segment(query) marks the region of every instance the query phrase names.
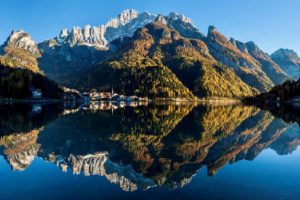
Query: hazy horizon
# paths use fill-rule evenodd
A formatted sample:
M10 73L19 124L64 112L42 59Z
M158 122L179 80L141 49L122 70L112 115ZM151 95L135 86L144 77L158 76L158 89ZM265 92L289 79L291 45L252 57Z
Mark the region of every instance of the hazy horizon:
M0 43L2 45L12 31L22 29L29 33L35 41L40 42L46 39L53 38L58 35L61 29L76 26L82 27L87 24L94 26L98 26L104 24L110 19L115 17L124 10L129 9L133 9L142 12L146 11L155 14L160 14L167 15L171 12L182 14L192 19L194 23L202 33L206 34L209 25L213 25L228 38L232 37L243 42L254 41L261 48L268 53L272 53L279 48L287 48L295 50L299 55L300 47L296 44L300 44L300 27L295 26L296 19L300 18L300 13L296 11L300 8L300 2L296 0L288 0L284 1L280 0L267 0L263 2L256 0L249 2L242 2L238 0L229 0L225 2L221 0L214 0L207 2L192 0L183 2L178 0L166 0L163 2L156 0L149 2L147 1L125 0L121 2L104 0L105 1L87 0L83 3L79 0L70 1L66 0L46 0L42 1L30 0L24 5L15 0L2 0L0 17L2 20L2 29L0 35Z

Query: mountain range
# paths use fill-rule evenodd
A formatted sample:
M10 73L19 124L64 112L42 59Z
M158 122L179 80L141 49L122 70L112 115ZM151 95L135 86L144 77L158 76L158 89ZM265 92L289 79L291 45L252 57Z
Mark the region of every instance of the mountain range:
M182 98L189 99L202 98L206 99L215 98L239 98L252 95L270 90L274 85L278 85L291 78L298 79L300 72L300 59L296 53L290 50L280 49L270 56L262 50L253 42L244 43L232 38L228 39L214 27L210 26L206 35L201 32L193 23L191 19L175 13L171 13L167 16L151 14L146 12L140 13L134 10L126 10L103 25L91 27L87 24L84 28L74 27L70 30L63 29L57 37L38 43L34 42L28 33L21 31L13 31L5 43L0 47L1 62L4 66L25 68L35 72L41 73L60 84L85 91L94 89L99 90L110 90L114 88L116 92L132 95L148 96L152 98Z

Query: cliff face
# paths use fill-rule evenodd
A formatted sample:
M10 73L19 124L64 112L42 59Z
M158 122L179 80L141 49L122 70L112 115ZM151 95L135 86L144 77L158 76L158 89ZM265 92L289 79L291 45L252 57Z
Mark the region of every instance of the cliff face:
M83 28L77 27L73 27L72 30L63 29L60 33L59 36L54 39L58 45L67 45L71 47L78 45L82 45L91 46L99 48L108 48L110 42L116 39L126 37L131 37L136 30L141 27L154 20L155 15L150 14L145 12L140 14L134 10L125 10L115 18L112 19L103 25L91 27L90 25L87 25Z
M29 34L22 30L18 30L20 31L13 31L4 44L4 46L14 46L14 47L22 49L28 52L32 55L38 57L40 56L40 53L38 49L37 45L34 40L33 40Z
M289 79L289 76L283 71L279 65L275 63L269 55L261 50L254 42L251 42L243 43L232 38L229 40L242 52L252 57L258 61L260 65L262 71L269 77L272 82L276 85L280 84Z
M4 55L0 55L0 63L3 65L15 68L16 67L27 69L34 72L41 73L40 69L39 68L37 59L41 56L41 55L36 43L33 40L30 35L22 30L18 31L13 31L4 44L1 48L2 50L2 54Z

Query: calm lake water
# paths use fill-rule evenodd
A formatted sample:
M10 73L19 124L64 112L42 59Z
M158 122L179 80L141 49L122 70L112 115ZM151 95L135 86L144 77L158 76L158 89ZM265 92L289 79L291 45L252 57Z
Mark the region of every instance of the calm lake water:
M0 200L71 199L169 199L269 199L277 200L282 199L295 200L300 198L300 150L296 150L300 142L300 129L297 123L286 122L268 112L252 106L234 105L141 105L133 104L129 106L101 103L92 105L28 104L0 104Z

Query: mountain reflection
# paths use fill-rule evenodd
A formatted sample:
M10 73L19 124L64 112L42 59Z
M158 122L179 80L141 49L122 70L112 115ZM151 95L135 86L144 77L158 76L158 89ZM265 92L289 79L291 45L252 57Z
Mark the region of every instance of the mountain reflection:
M289 124L278 118L274 117L271 113L252 106L234 105L205 105L195 106L190 104L180 105L163 104L159 105L136 105L123 108L118 105L100 105L96 106L84 105L66 105L46 104L44 105L0 105L1 114L0 119L0 152L14 170L22 171L29 167L35 157L40 157L46 161L54 163L64 171L71 170L74 174L95 175L105 176L110 182L117 184L125 191L133 191L137 189L146 189L150 187L165 185L172 187L183 186L191 181L193 175L200 169L206 167L210 176L215 174L226 164L236 162L240 160L254 160L265 148L271 148L281 155L293 152L300 143L300 133L298 124Z

